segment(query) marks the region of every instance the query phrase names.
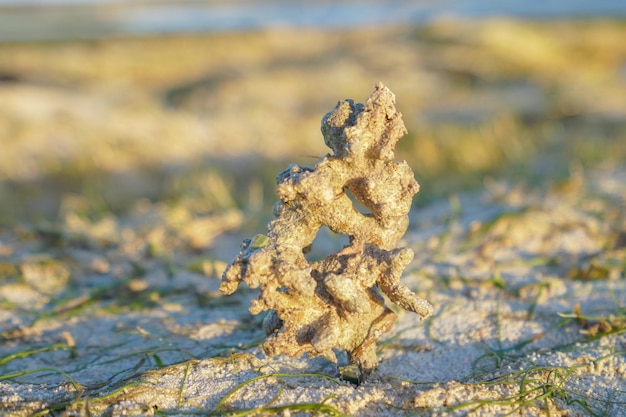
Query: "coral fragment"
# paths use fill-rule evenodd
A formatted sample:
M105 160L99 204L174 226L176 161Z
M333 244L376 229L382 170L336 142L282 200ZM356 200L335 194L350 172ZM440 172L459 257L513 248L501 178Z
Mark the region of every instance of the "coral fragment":
M323 356L335 360L334 348L348 351L349 360L360 368L362 376L367 376L377 365L375 341L390 329L397 315L386 306L380 290L395 304L424 318L432 314L432 305L418 297L400 281L400 275L413 258L412 249L396 247L408 226L408 215L413 197L420 189L407 162L393 161L396 142L407 132L400 113L395 110L395 95L380 82L364 105L350 100L340 101L333 110L323 117L321 128L325 143L334 152L321 158L313 168L292 165L277 175L277 193L280 200L274 207L275 220L270 223L267 235L258 235L243 242L240 253L224 272L220 289L225 294L232 294L242 281L254 288L261 287L261 295L249 306L252 314L269 311L262 324L268 336L263 346L267 354ZM303 253L312 245L318 230L324 225L334 232L349 236L351 242L341 250L315 262L308 262ZM355 197L370 213L362 213L354 209L350 194Z

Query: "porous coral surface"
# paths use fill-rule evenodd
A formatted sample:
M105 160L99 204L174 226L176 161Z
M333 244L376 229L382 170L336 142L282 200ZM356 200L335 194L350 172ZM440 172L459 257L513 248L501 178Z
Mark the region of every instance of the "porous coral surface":
M268 312L264 320L264 327L268 336L263 346L268 355L286 354L295 357L306 353L310 356L324 356L336 362L334 348L347 351L350 362L359 366L362 376L367 376L377 365L375 341L389 330L396 319L396 314L386 305L379 290L400 307L415 312L422 318L430 316L433 310L428 302L419 298L400 281L400 275L414 257L412 249L397 247L408 226L408 215L413 198L419 187L407 162L394 161L394 147L406 131L401 114L395 109L395 95L380 82L364 105L349 99L341 101L322 120L321 128L325 143L334 151L320 159L313 168L294 165L277 175L277 193L280 199L274 207L275 220L270 223L267 235L258 235L244 241L239 255L224 272L220 289L226 294L232 294L242 281L254 288L261 287L261 295L249 306L252 314ZM315 262L309 262L305 256L320 228L325 225L334 232L349 236L351 242L341 250ZM363 213L357 210L349 193L369 212Z

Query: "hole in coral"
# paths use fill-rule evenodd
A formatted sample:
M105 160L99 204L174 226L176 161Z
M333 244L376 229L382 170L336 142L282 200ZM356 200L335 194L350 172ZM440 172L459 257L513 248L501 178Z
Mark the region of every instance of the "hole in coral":
M371 213L370 209L365 206L348 188L344 188L344 192L349 199L351 200L352 204L354 210L364 215L365 216L371 216Z
M345 246L349 244L349 236L333 232L326 226L322 226L318 231L313 243L308 247L304 248L303 252L305 257L309 263L321 260L333 253L340 251Z

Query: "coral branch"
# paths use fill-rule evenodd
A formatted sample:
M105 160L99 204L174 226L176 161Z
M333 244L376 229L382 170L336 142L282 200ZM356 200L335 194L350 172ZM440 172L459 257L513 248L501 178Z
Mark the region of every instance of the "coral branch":
M277 193L280 199L274 207L275 220L270 223L267 236L259 235L244 241L239 255L224 272L220 289L226 294L232 294L243 280L252 288L261 287L261 295L249 306L252 314L269 311L263 323L268 336L263 346L268 355L284 354L298 356L304 353L334 358L333 349L344 349L366 377L376 366L375 341L392 326L397 316L385 305L378 288L400 307L412 311L425 318L432 314L432 307L400 282L400 275L413 258L412 249L396 247L406 230L413 195L418 192L419 186L406 162L393 161L396 142L406 133L401 114L395 110L395 95L379 82L365 105L348 100L340 101L333 110L324 116L321 128L325 143L334 151L318 161L314 168L292 165L277 175ZM320 261L309 263L302 252L312 244L318 231L324 224L335 232L350 236L350 245ZM348 191L371 213L363 214L354 209Z

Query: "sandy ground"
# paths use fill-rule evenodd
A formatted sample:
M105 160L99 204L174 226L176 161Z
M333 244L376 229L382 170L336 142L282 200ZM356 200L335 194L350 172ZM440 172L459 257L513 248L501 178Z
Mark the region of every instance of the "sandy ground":
M342 414L357 416L398 415L581 415L626 416L626 280L626 170L574 172L569 181L551 189L528 189L495 182L482 191L453 197L413 212L405 243L418 254L405 273L404 282L437 307L435 315L423 323L407 312L399 312L399 320L381 344L379 374L359 387L339 378L337 366L323 359L266 357L257 345L263 336L259 317L250 316L246 309L255 292L248 290L225 298L216 291L224 262L237 253L240 236L220 235L222 260L203 258L180 243L176 258L160 257L150 234L163 233L165 242L176 238L165 225L164 207L144 202L126 217L89 223L68 217L59 229L17 228L0 236L0 300L1 346L0 407L6 415L45 414L50 411L67 415L236 414L279 413L283 415ZM333 244L332 237L319 237L319 245Z
M495 19L488 21L441 21L427 27L323 32L284 30L201 36L85 42L1 45L0 55L0 415L251 415L454 416L475 415L626 416L626 232L625 99L626 26L620 21L522 22ZM263 231L274 200L273 177L291 161L310 166L327 151L319 133L319 119L341 98L365 99L377 80L391 86L410 133L400 142L398 156L409 161L421 186L403 244L417 253L402 280L436 307L434 316L422 323L405 311L379 345L380 372L360 387L340 378L338 366L323 359L266 357L260 348L262 319L246 311L256 292L243 289L226 298L218 292L219 277L244 238ZM342 238L321 232L313 248L319 256L341 247Z

